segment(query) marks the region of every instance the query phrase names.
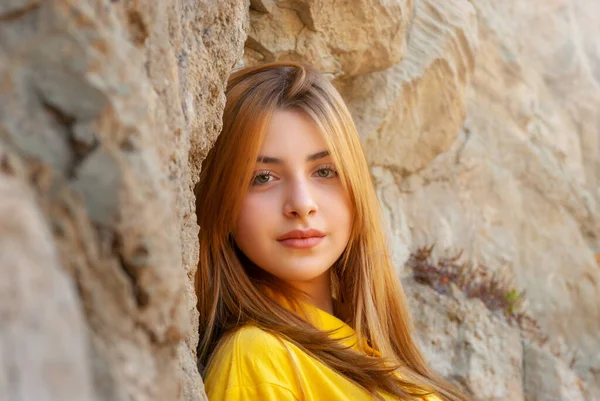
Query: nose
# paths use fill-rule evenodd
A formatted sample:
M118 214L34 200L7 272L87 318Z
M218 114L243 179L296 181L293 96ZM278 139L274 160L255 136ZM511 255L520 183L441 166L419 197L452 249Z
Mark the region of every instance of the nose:
M305 218L316 213L318 208L310 183L301 178L290 181L286 192L283 210L285 216L292 218Z

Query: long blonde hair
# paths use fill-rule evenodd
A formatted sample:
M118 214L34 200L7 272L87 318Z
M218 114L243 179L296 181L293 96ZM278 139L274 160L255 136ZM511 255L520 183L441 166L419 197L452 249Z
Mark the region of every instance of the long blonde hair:
M203 163L199 182L196 190L200 248L200 258L195 282L200 316L200 339L198 347L198 360L203 366L207 364L216 345L223 336L242 326L251 324L293 343L343 376L361 386L377 399L382 399L378 392L382 390L405 399L420 399L431 392L446 400L466 400L453 386L431 371L414 341L412 324L403 289L392 265L382 224L380 207L370 174L352 118L343 100L330 82L312 67L292 62L280 62L244 68L233 73L228 81L222 131ZM266 293L276 293L293 303L302 295L288 284L257 267L241 253L231 235L244 197L248 189L256 159L271 115L276 109L294 109L305 113L321 131L338 171L340 179L354 206L354 219L350 239L344 252L330 270L333 296L337 303L346 306L344 320L356 331L359 345L365 342L380 352L382 357L375 357L346 348L323 332L310 325L299 315L283 306Z

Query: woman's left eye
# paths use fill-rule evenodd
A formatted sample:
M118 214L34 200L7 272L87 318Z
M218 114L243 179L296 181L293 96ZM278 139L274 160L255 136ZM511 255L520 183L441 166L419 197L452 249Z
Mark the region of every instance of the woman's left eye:
M326 166L328 167L323 167L316 170L316 175L320 178L333 178L337 176L338 174L336 169L335 168L331 166Z

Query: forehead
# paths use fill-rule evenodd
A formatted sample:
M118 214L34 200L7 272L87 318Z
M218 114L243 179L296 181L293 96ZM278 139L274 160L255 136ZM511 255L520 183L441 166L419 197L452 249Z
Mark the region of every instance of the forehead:
M327 145L321 132L310 118L306 114L298 110L284 109L274 111L266 130L263 142L259 152L261 156L271 156L281 158L305 157L307 154L311 154L322 151L327 150Z

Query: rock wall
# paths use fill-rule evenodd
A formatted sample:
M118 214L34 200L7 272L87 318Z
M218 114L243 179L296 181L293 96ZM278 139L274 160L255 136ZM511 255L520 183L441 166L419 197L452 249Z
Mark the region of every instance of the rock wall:
M520 331L490 313L484 304L477 300L468 300L457 291L453 297L439 294L431 288L407 279L404 283L411 308L414 312L414 322L426 357L436 371L460 385L465 393L474 394L474 400L500 400L523 401L525 395L523 385L524 365Z
M328 75L346 99L357 125L389 227L393 255L408 292L422 346L433 366L479 400L515 400L600 399L600 258L600 43L600 5L593 1L397 0L324 1L320 0L178 1L144 2L133 0L10 0L0 5L0 274L5 278L0 285L0 399L72 400L205 400L194 357L198 331L191 280L198 254L193 192L202 159L220 131L224 83L233 66L286 59L310 62ZM435 242L435 257L464 250L465 258L510 275L517 287L527 290L529 310L547 335L580 355L571 366L544 347L526 342L516 329L458 293L446 297L412 282L404 264L413 249Z
M236 1L141 1L9 0L0 6L0 273L3 277L0 294L0 400L205 400L195 361L197 319L191 279L198 256L193 188L198 178L200 162L220 131L225 82L236 60L241 57L247 29L248 3Z
M504 317L491 313L479 299L468 299L455 288L450 295L441 295L431 288L415 282L408 277L404 283L421 347L428 361L435 370L455 383L475 401L581 401L598 399L596 390L575 372L563 355L552 347L530 340L514 325L508 324Z

